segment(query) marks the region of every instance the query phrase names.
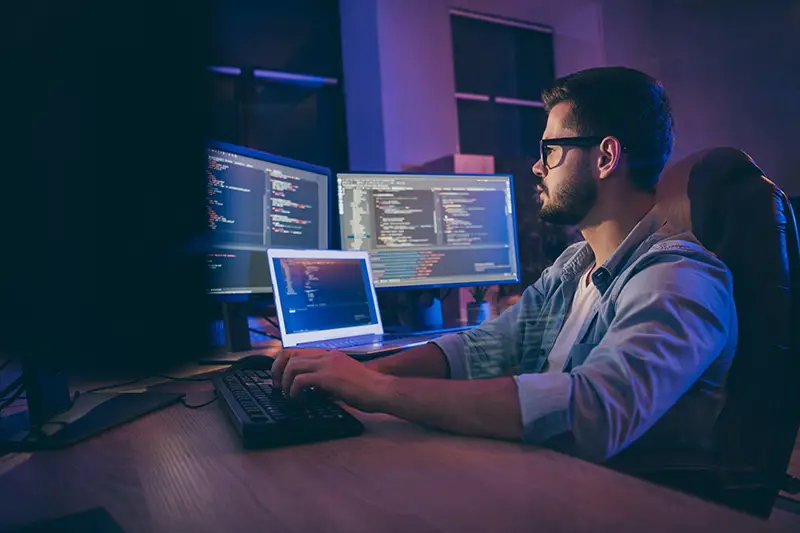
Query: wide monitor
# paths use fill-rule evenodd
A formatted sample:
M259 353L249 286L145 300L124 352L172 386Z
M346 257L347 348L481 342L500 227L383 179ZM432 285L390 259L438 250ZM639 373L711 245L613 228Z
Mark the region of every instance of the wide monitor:
M338 178L338 210L342 249L369 251L375 287L404 289L513 283L519 282L519 266L512 177L508 175L426 174L396 173L339 173Z
M206 261L210 270L208 292L212 294L255 294L272 292L267 255L267 248L331 249L330 210L331 198L331 173L329 169L226 143L214 142L208 145L207 186L207 212L211 239Z

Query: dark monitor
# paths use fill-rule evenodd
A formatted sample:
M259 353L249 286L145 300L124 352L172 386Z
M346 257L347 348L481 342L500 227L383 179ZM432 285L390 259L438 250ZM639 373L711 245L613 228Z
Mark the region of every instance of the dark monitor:
M330 215L331 191L331 173L329 169L230 144L215 142L208 146L207 185L207 208L211 242L207 256L209 272L209 293L227 295L272 293L266 250L272 248L327 249L331 247Z
M400 289L514 283L519 283L519 267L512 178L508 175L493 175L382 173L338 173L338 207L342 249L369 251L375 287Z

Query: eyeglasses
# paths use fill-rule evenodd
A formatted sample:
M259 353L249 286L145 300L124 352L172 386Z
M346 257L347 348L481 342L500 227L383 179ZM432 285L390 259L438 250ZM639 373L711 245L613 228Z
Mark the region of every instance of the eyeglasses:
M584 147L592 147L601 143L607 136L579 136L575 137L545 139L541 139L539 143L540 151L540 159L544 168L551 169L562 161L564 151L560 148L566 146Z

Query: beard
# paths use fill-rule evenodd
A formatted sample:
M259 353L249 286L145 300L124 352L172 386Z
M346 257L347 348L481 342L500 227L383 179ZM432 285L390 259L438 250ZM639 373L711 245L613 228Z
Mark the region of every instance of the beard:
M546 199L541 208L539 217L543 221L558 225L570 226L579 224L586 216L595 204L597 197L597 183L593 177L589 163L588 158L583 160L576 172L552 190L545 189L545 195Z

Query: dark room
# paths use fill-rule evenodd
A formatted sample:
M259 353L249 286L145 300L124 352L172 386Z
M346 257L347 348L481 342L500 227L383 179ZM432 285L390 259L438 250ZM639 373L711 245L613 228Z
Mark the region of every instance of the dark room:
M0 310L0 533L235 533L732 532L800 532L800 0L124 0L120 2L34 0L6 6L0 48L4 218Z

